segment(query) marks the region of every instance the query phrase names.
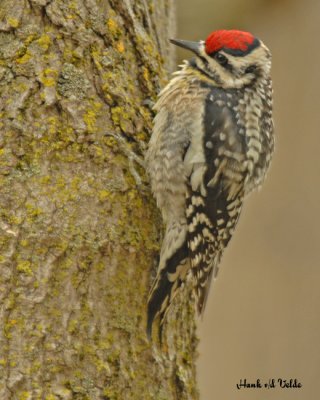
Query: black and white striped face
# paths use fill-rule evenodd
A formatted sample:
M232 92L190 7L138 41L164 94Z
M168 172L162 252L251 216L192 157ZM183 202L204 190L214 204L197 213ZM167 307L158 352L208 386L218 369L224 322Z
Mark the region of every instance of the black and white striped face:
M195 66L216 81L218 85L224 88L240 88L253 82L262 77L267 77L270 75L271 65L271 54L267 47L260 41L259 45L247 54L243 55L233 55L222 49L211 54L207 54L204 42L200 42L198 53L195 59Z
M190 65L215 81L216 85L225 88L240 88L251 84L260 78L268 78L270 74L271 64L271 54L267 47L258 39L249 33L235 30L222 30L212 32L205 41L196 42L192 42L180 40L171 40L172 43L189 50L195 53L196 57L190 61Z

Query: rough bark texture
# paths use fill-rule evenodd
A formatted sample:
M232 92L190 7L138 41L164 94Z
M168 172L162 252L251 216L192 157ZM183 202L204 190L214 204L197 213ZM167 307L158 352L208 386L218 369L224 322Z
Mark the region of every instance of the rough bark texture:
M181 296L169 317L163 348L148 342L145 333L147 295L155 270L161 230L161 221L148 187L145 172L139 160L143 155L152 125L152 105L158 92L165 82L172 58L167 40L174 27L172 0L0 0L0 317L0 396L1 400L66 399L196 399L195 378L195 326L187 292Z

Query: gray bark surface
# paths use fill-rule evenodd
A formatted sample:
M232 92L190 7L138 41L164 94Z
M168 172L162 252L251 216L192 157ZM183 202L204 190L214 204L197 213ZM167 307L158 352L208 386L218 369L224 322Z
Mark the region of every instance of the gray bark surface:
M145 332L147 295L154 276L162 226L160 217L152 197L141 160L151 133L153 115L151 107L173 64L173 55L167 41L174 30L174 13L172 1L60 0L1 0L0 7L0 382L0 400L137 399L198 399L195 383L196 342L194 316L187 291L180 296L168 319L163 346L148 343Z

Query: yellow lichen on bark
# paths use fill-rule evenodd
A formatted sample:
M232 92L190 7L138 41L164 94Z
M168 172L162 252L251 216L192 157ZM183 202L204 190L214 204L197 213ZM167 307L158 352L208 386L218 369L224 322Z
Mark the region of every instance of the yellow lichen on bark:
M16 6L16 17L3 18L0 7L0 266L1 327L0 332L0 399L20 399L196 399L194 359L195 349L193 313L186 301L182 311L183 319L169 318L167 350L150 345L145 334L145 305L159 249L161 221L148 187L148 181L141 162L151 130L153 114L151 107L167 76L163 61L171 57L158 32L164 32L172 7L171 2L107 2L76 0L72 2L33 0L4 0L6 10Z

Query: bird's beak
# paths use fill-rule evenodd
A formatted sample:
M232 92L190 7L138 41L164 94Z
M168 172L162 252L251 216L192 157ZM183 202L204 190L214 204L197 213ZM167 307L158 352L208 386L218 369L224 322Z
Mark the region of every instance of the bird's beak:
M170 42L173 44L191 51L196 54L199 55L200 51L200 47L201 43L199 42L188 41L175 39L170 39Z

